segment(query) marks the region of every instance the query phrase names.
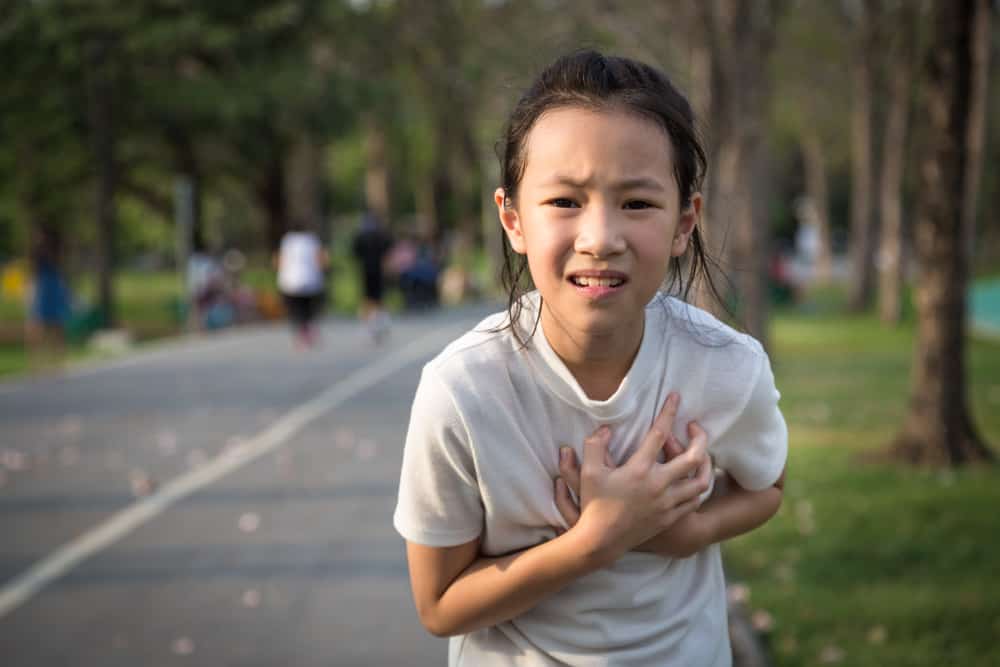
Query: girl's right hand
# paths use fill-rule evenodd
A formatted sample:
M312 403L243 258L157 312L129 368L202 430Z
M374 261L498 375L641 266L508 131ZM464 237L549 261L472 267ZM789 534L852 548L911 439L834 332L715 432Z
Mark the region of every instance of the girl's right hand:
M584 451L580 477L580 519L570 530L577 532L593 557L603 564L610 564L629 551L670 527L678 520L697 508L700 494L707 490L708 482L704 476L693 476L708 461L707 440L702 430L685 452L663 463L657 461L671 434L679 400L677 393L671 393L639 447L623 465L614 468L608 457L609 427L603 426L584 441Z

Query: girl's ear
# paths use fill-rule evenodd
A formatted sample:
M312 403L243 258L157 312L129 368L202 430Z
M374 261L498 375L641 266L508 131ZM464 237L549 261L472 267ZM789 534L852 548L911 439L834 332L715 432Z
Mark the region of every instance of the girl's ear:
M689 242L690 237L694 230L701 214L702 200L700 193L694 193L691 197L689 205L680 213L671 248L671 256L678 257L682 255L686 252Z
M516 210L507 198L503 188L497 188L495 192L494 197L498 210L498 216L513 250L520 254L525 254L525 242L520 220Z

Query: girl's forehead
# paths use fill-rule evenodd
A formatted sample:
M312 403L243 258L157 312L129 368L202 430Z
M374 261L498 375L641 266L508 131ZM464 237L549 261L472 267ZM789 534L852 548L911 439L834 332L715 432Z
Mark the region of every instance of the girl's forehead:
M537 119L525 142L525 178L543 176L554 171L570 175L576 173L582 175L597 171L613 172L628 175L639 173L656 174L662 179L673 181L672 143L665 129L657 122L641 115L618 109L597 110L579 107L562 107L545 112Z

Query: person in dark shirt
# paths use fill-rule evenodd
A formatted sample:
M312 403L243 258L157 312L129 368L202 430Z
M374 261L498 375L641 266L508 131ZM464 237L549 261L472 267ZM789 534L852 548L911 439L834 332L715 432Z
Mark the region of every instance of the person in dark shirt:
M382 306L385 284L383 262L393 244L391 237L383 228L381 222L375 214L368 212L363 217L361 226L353 240L353 253L358 261L363 292L360 308L360 316L376 343L381 342L388 333L389 318Z

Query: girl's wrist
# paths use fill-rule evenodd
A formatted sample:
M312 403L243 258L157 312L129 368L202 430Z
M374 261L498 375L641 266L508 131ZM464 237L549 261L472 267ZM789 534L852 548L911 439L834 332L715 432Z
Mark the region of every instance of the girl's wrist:
M574 550L579 556L581 560L581 566L585 569L593 571L606 567L613 563L621 554L616 552L613 546L604 539L601 531L593 530L589 522L582 515L579 521L566 532L565 536L574 542Z

